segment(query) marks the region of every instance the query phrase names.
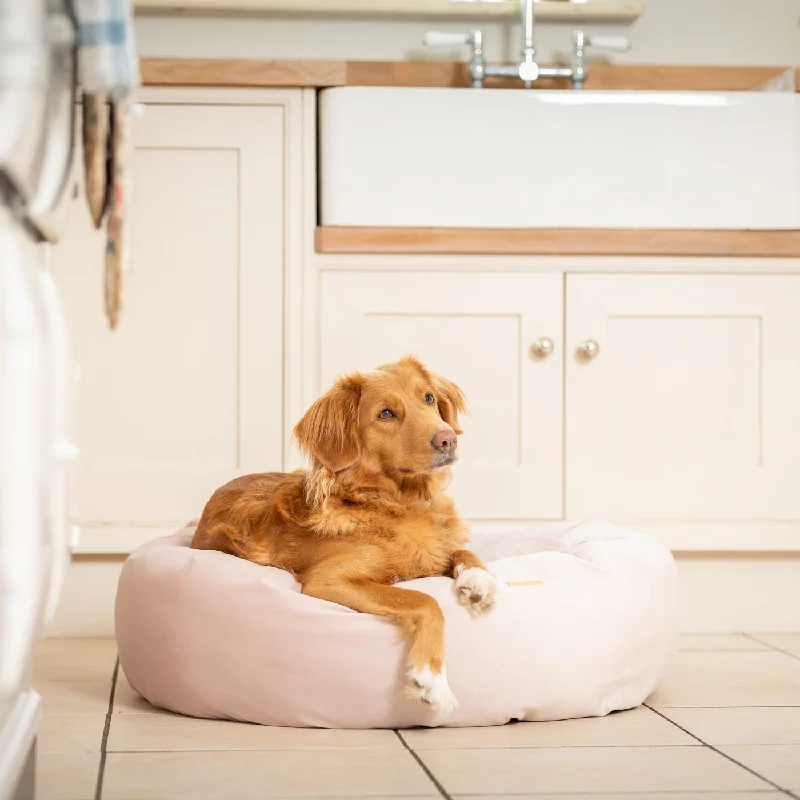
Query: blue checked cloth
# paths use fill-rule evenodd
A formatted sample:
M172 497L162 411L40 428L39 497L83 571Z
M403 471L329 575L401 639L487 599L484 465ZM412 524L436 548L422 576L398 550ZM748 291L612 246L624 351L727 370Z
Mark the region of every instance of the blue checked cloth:
M106 95L117 101L126 99L139 86L140 78L133 23L132 0L74 0L74 7L77 24L78 52L78 82L85 93Z

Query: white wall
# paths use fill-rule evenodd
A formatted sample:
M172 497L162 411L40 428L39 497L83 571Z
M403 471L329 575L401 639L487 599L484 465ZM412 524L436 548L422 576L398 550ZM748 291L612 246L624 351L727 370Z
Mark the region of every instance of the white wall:
M143 17L138 20L139 48L142 55L165 56L280 58L338 58L384 60L430 57L418 44L427 29L464 30L477 23L464 20L441 21L405 19L235 18ZM614 60L636 63L671 63L749 65L800 65L800 0L646 0L646 13L631 26L582 26L587 30L620 33L630 36L633 46L629 54L614 54ZM542 22L537 29L537 47L544 61L554 59L568 51L572 24ZM512 25L490 23L480 24L487 37L487 54L490 60L510 58L518 48L518 30ZM459 52L439 54L452 59Z

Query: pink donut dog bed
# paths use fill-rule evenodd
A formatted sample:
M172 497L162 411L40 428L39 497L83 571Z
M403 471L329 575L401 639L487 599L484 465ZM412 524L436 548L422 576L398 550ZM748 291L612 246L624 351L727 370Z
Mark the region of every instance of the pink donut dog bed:
M447 676L460 707L446 717L404 696L405 644L394 625L379 618L301 594L299 585L287 571L257 565L220 552L190 550L192 527L145 545L131 554L121 572L116 603L116 633L121 665L131 685L153 705L191 716L247 721L276 726L339 728L402 728L416 726L498 726L512 720L551 720L602 715L640 705L660 683L677 645L676 567L669 550L653 536L627 531L606 523L554 524L541 528L473 538L471 546L493 574L510 585L490 614L475 619L456 602L449 577L416 579L405 584L436 597L446 617Z

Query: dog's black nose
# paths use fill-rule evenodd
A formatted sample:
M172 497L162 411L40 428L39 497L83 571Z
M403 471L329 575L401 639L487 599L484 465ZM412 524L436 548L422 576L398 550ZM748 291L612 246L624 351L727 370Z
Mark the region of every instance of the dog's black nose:
M455 451L457 447L457 436L453 430L441 430L434 435L431 441L433 448L442 453L449 453Z

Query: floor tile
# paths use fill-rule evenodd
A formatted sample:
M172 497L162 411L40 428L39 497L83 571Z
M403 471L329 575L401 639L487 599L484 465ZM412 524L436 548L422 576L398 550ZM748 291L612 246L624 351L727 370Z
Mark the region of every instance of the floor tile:
M479 749L433 750L420 751L420 757L448 792L453 794L506 793L526 793L535 788L538 793L603 792L607 793L705 791L723 792L746 791L772 788L742 768L709 749L700 747L587 747L583 748Z
M697 745L697 741L646 707L613 714L602 718L582 719L553 722L522 722L499 727L419 729L402 731L403 738L415 750L461 748L561 747L566 746L616 746Z
M113 639L82 639L53 638L40 640L35 647L33 658L33 681L102 681L111 679L116 659L116 645Z
M768 745L722 746L718 749L783 788L795 791L800 791L800 745L792 744L790 745Z
M678 654L671 671L664 683L648 700L648 704L657 707L776 706L789 705L800 705L800 661L784 654L770 650L745 652L682 652Z
M798 633L753 634L754 638L770 646L778 648L786 651L800 654L800 632Z
M43 753L37 760L36 794L37 800L87 800L94 797L100 758L100 753Z
M42 696L44 714L90 714L107 713L110 698L111 678L105 681L84 682L80 681L50 682L37 682L33 686Z
M624 792L613 794L591 792L589 793L550 794L474 795L452 795L453 798L468 800L721 800L715 794L707 792L665 792L632 793ZM775 791L757 792L736 792L728 795L724 800L776 800L787 797L783 793Z
M131 687L124 675L120 671L115 690L115 694L113 706L113 713L127 714L138 713L157 714L170 713L153 706Z
M387 750L283 751L164 753L109 753L106 764L103 800L153 800L157 798L203 800L249 800L253 798L336 797L354 798L369 795L412 795L437 796L436 788L406 749Z
M331 730L270 727L251 724L193 718L172 714L120 714L112 721L107 750L124 752L147 751L167 752L178 751L233 750L332 750L346 748L381 750L388 749L403 749L403 745L392 730Z
M53 715L47 714L40 720L38 742L40 752L72 753L79 752L100 752L106 718L105 714Z
M681 634L679 642L679 651L718 651L761 650L766 649L767 645L743 634Z
M800 744L800 707L745 707L741 708L662 708L662 713L709 745L747 745Z

